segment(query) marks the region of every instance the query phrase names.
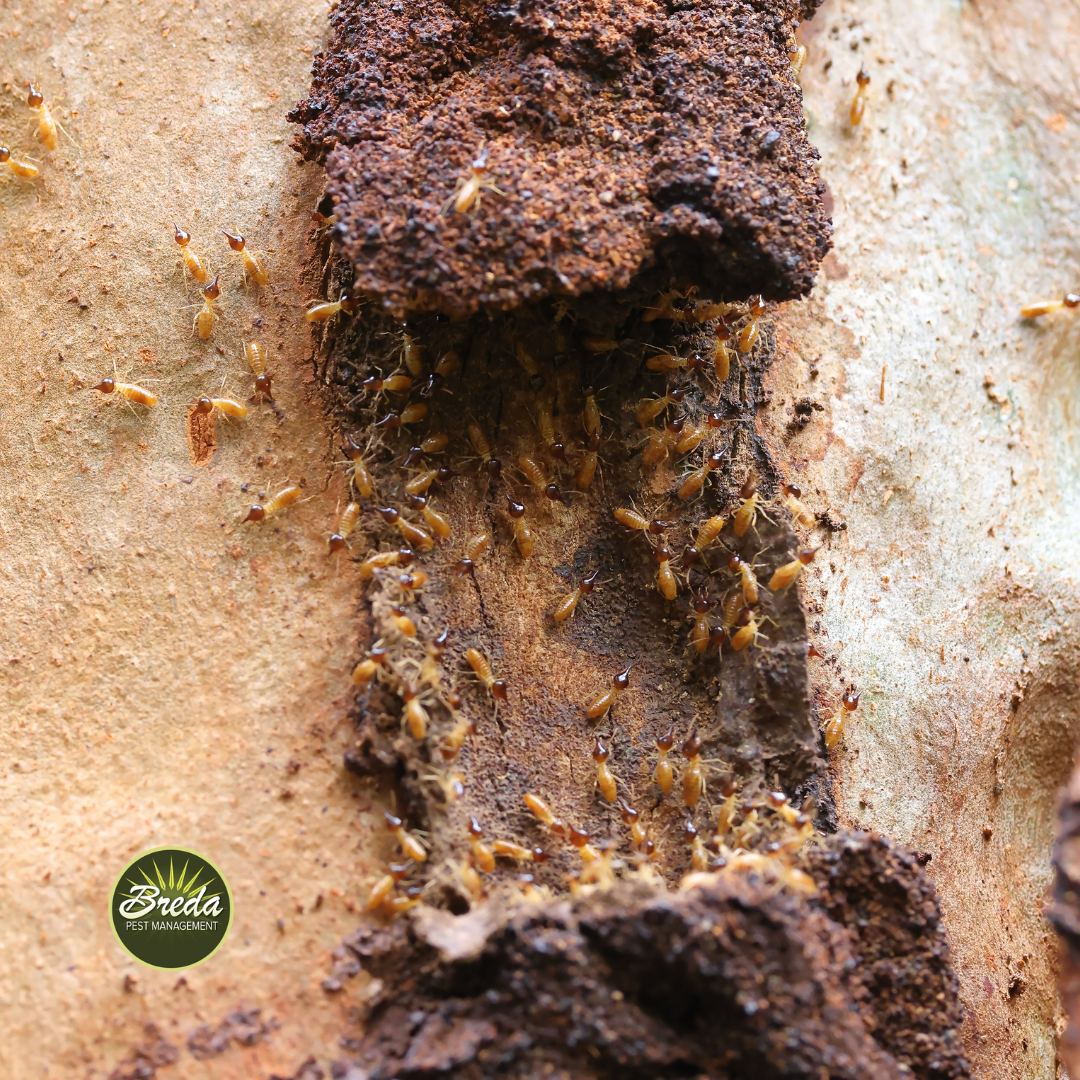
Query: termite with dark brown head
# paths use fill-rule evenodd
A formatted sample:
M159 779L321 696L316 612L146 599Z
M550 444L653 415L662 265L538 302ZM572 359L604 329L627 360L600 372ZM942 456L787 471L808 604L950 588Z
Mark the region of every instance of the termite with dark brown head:
M735 620L740 627L731 637L732 650L741 651L750 645L755 644L758 636L762 636L760 630L760 623L755 614L748 609L743 609Z
M794 484L785 484L782 489L782 501L797 522L804 527L811 528L816 522L815 516L801 501L802 490Z
M597 719L605 714L611 707L618 696L629 686L631 669L632 665L628 665L623 671L613 676L609 687L589 704L586 710L586 714L589 719Z
M643 465L651 465L663 460L671 454L681 439L686 423L686 418L680 414L667 420L663 428L652 431L643 448L641 457Z
M678 590L678 584L676 576L670 565L673 554L665 543L660 543L654 551L654 560L658 563L657 576L657 587L667 601L675 600Z
M1069 293L1065 295L1063 299L1050 301L1037 301L1023 306L1020 311L1021 318L1033 319L1044 316L1062 308L1075 309L1080 305L1080 294Z
M682 455L692 452L702 441L707 433L706 429L702 427L688 427L684 426L675 447L675 453Z
M689 817L684 824L684 836L687 842L691 844L691 860L693 871L702 872L709 870L708 853L696 827Z
M580 491L587 491L591 485L598 467L599 457L598 453L601 439L599 432L588 435L585 453L583 454L575 480L575 486Z
M39 171L37 166L29 162L23 161L12 157L9 149L5 146L0 146L0 163L7 164L12 174L20 178L31 180L38 176Z
M472 537L466 545L464 557L457 563L455 570L456 576L460 578L474 571L476 562L488 549L491 541L490 534L482 533Z
M702 740L695 730L681 747L681 753L687 760L687 767L683 777L683 801L688 808L692 808L696 805L704 791L704 777L701 756Z
M835 714L823 727L824 742L827 749L831 749L838 743L842 736L849 717L858 707L861 692L856 693L853 683L841 698L840 706Z
M597 736L592 752L592 756L597 766L597 785L604 799L609 803L614 803L616 798L616 783L615 778L607 762L610 756L610 749L604 746Z
M565 444L557 436L554 421L553 409L550 402L544 402L539 408L537 416L537 425L542 439L552 459L556 461L565 462L566 458Z
M715 375L721 383L729 378L731 361L734 354L730 344L731 330L726 320L722 319L718 322L716 329L716 340L713 350L713 363Z
M725 459L724 452L718 450L708 455L701 466L686 477L678 489L677 494L680 499L686 500L699 492L703 487L710 471L716 470L722 467Z
M425 738L430 720L429 715L421 699L419 687L406 681L401 688L401 695L405 706L404 711L404 719L413 738L420 742Z
M739 352L743 354L749 353L753 348L759 336L760 330L760 320L766 309L764 302L759 295L751 298L748 304L750 319L740 333L738 344Z
M374 482L370 471L364 459L362 447L355 441L352 435L346 434L344 438L345 445L342 449L347 458L353 462L353 484L359 496L366 499L371 498L375 491Z
M135 385L120 383L111 378L105 378L98 384L90 388L109 395L115 391L128 400L150 407L156 406L159 400L156 395Z
M703 590L695 595L693 605L695 616L695 621L691 636L695 650L699 653L704 653L707 649L710 641L711 629L708 619L708 613L713 605Z
M849 117L852 128L860 125L865 113L867 87L872 79L866 70L865 65L861 65L856 77L857 85L857 91L850 108Z
M647 836L645 829L640 820L640 812L631 806L624 800L620 798L619 803L621 816L624 822L631 830L631 844L635 849L646 840Z
M758 482L755 476L749 475L740 490L739 496L742 501L733 521L733 530L736 536L741 538L754 523L758 512L759 497L758 492Z
M384 816L388 831L395 835L406 857L416 862L426 861L427 853L422 844L405 829L401 818L384 811Z
M44 147L49 151L55 151L57 144L57 135L58 125L53 119L48 106L45 102L42 94L35 84L31 84L29 88L27 103L30 109L38 114L38 133Z
M390 864L388 873L379 879L370 891L366 905L367 911L375 911L385 906L392 897L396 884L403 880L411 870L407 864Z
M512 841L500 840L495 840L492 845L495 855L521 861L532 861L540 863L548 861L549 857L545 851L539 847L530 848Z
M481 682L496 701L508 702L508 688L506 682L495 677L489 662L482 652L474 647L466 650L466 660Z
M673 769L668 756L674 745L674 728L672 724L665 733L656 739L656 743L659 753L655 773L656 782L664 795L670 794L673 784Z
M340 312L349 315L354 314L358 306L358 302L350 296L348 292L343 291L338 301L333 302L327 301L316 304L305 312L305 317L308 322L318 322L327 320Z
M240 234L223 231L230 248L241 255L244 274L252 279L257 285L264 286L268 284L268 275L259 254L250 252L247 248L245 238Z
M244 349L246 358L255 377L255 391L272 400L272 377L266 373L266 352L262 345L257 342L245 343Z
M373 577L376 570L383 569L393 566L408 566L415 558L414 554L409 548L375 553L365 558L359 565L359 575L362 580L369 580Z
M196 316L193 322L193 332L197 332L199 337L203 340L209 339L218 316L213 311L213 302L220 296L219 275L217 275L212 282L201 287L200 291L203 301L203 308Z
M486 873L492 873L495 868L495 855L489 847L482 842L483 830L475 816L470 816L468 827L473 858L477 866Z
M500 460L492 456L490 444L482 428L474 422L467 424L467 431L471 442L482 463L482 467L485 473L494 480L501 476L502 464Z
M590 594L596 586L598 576L600 572L598 568L590 575L580 581L575 589L564 596L553 612L553 617L556 622L561 622L573 616L579 602L582 597Z
M518 460L520 470L528 482L538 494L543 494L549 483L549 479L540 463L533 458L523 454Z
M207 415L216 410L228 416L239 418L246 417L248 412L247 407L240 403L230 399L218 399L202 396L197 401L194 408L195 413Z
M684 400L687 392L685 388L676 388L661 397L653 399L647 399L641 402L636 412L636 418L640 427L645 427L659 416L672 404L678 405Z
M399 511L392 507L376 508L379 514L387 524L396 526L406 541L415 547L425 551L430 550L434 547L434 540L427 532L405 520L401 515Z
M365 685L373 679L378 677L383 671L390 670L390 664L389 655L385 647L378 644L372 647L367 657L360 661L353 670L352 679L353 684L358 686Z
M404 638L413 639L417 636L417 629L415 623L402 606L392 606L389 611L391 621L396 632Z
M568 831L566 824L559 818L554 815L545 801L534 793L526 793L523 797L524 802L531 813L542 823L550 829L552 833L566 840Z
M350 502L343 511L339 519L336 531L329 537L329 553L334 554L346 548L348 538L354 530L358 520L361 506L355 502Z
M673 526L674 522L667 522L657 519L649 519L633 509L618 508L613 511L616 520L627 528L654 536L659 536L667 529Z
M188 271L194 279L201 283L205 282L207 277L207 270L198 257L189 249L190 235L186 230L182 230L174 222L174 239L179 246L183 261Z
M454 192L446 202L440 212L443 216L452 209L457 213L464 214L480 206L482 191L489 190L500 195L506 194L498 188L492 178L487 175L488 151L485 147L471 163L466 175L458 179Z
M732 553L727 561L728 570L739 577L744 600L748 607L759 603L759 585L751 563L748 563L736 553Z
M505 512L515 539L519 552L523 558L530 558L534 549L535 539L525 520L526 509L524 505L514 500L511 496L506 495L507 507Z
M794 582L803 568L811 563L818 549L803 548L799 552L797 558L781 566L773 573L768 586L771 591L777 591L785 589Z

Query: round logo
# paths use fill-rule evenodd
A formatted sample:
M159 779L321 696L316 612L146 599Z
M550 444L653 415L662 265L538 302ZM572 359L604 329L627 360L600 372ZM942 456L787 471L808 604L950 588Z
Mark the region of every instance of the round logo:
M215 866L197 853L177 847L153 849L137 857L121 873L112 891L109 917L119 941L132 956L149 966L165 969L176 969L194 966L209 957L225 940L232 918L232 898L224 878Z

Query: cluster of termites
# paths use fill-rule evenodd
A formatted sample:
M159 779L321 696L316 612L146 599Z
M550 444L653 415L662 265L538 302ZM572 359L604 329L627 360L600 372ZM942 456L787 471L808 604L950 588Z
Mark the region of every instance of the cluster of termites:
M450 647L445 629L435 638L413 604L432 583L422 565L426 554L459 534L449 515L432 505L433 492L472 471L485 488L518 559L529 560L544 536L537 523L576 494L588 492L598 474L604 422L593 386L580 386L580 411L568 428L527 343L516 344L514 356L535 392L536 451L500 456L482 422L469 416L463 424L471 456L452 468L443 458L450 441L427 405L433 389L460 367L457 353L449 349L429 369L422 346L406 329L400 336L397 369L362 378L358 395L373 418L371 439L365 446L347 434L344 449L353 494L328 542L331 555L348 549L355 530L391 532L385 547L356 557L361 578L372 583L371 610L382 636L354 669L353 683L400 706L402 735L427 746L427 756L446 770L430 776L451 803L465 792L466 776L456 769L458 754L476 727L464 716L462 679L473 680L491 701L494 718L512 706L511 690L478 640L459 651ZM790 589L817 549L801 545L759 582L760 566L738 553L756 534L756 519L770 510L751 475L728 515L712 515L695 528L675 554L676 523L626 507L613 511L618 524L640 533L656 571L656 586L667 602L688 593L694 613L689 648L698 654L744 651L764 637L769 595ZM692 818L707 792L708 763L697 728L684 735L677 754L674 728L657 739L652 800L679 797L689 814L684 830L693 870L753 869L804 891L810 880L794 866L794 856L814 831L808 816L774 794L767 803L739 802L729 781L713 835L700 834ZM543 845L521 837L487 838L480 820L470 817L461 858L452 864L458 886L473 900L486 896L485 877L508 861L524 896L544 895L529 865L550 861L553 845L566 845L580 862L567 878L572 888L604 883L628 865L615 841L596 842L584 825L563 820L540 792L528 792L524 805L548 835ZM681 411L689 390L677 387L641 403L636 418L647 436L640 457L644 467L690 462L672 493L673 506L686 507L727 459L723 414L716 409L697 427ZM765 305L758 297L745 306L716 304L671 290L646 311L644 320L668 319L708 333L707 360L658 351L644 359L647 372L701 374L710 379L728 379L733 361L750 353L760 337ZM651 873L660 849L619 772L612 739L596 732L591 751L598 797L619 810L629 829L630 860L640 873ZM391 915L419 901L423 888L413 879L429 853L421 835L407 831L395 816L390 827L401 854L372 888L367 907ZM583 719L595 728L632 684L632 666L625 666L582 702ZM450 582L473 576L494 544L491 531L467 534L451 561ZM601 566L576 579L549 612L556 627L565 623L605 580ZM791 483L775 499L805 529L817 522ZM389 452L398 479L396 492L378 489L373 455ZM834 746L857 697L852 690L824 733L827 745ZM585 338L583 348L598 355L620 345L606 338ZM356 310L347 292L327 316ZM431 434L412 434L423 423Z
M58 132L64 131L62 126L55 120L49 107L37 86L31 82L27 97L27 105L37 120L37 135L44 149L49 152L55 151L58 144ZM35 180L39 175L39 166L26 158L13 155L7 145L0 145L0 164L7 164L12 175L23 180Z

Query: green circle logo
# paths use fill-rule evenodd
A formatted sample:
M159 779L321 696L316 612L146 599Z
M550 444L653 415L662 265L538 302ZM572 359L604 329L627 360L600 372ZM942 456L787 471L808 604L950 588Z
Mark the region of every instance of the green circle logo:
M232 898L224 877L214 865L196 853L182 848L166 847L151 850L137 857L121 873L112 891L110 906L110 918L114 932L126 951L143 963L161 969L189 968L208 958L224 941L232 921Z

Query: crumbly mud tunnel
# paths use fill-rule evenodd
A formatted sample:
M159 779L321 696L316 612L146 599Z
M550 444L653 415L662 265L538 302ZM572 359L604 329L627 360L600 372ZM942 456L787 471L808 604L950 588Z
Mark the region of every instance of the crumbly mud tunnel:
M646 3L572 19L556 3L514 16L479 5L428 9L420 22L389 6L341 4L332 17L338 35L316 63L313 94L290 115L303 124L297 149L327 164L337 257L324 248L324 295L346 301L332 321L316 323L316 377L336 395L353 496L335 544L370 577L358 640L357 737L345 765L387 795L386 876L371 883L371 927L351 936L325 986L332 991L364 967L374 977L369 1021L347 1036L360 1075L708 1075L965 1076L955 986L932 889L915 860L876 838L834 834L818 717L810 710L805 616L792 576L799 552L830 543L833 528L792 498L756 424L774 346L770 303L806 293L830 237L791 66L798 6L690 5L672 13Z

